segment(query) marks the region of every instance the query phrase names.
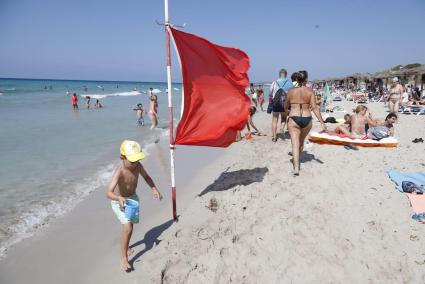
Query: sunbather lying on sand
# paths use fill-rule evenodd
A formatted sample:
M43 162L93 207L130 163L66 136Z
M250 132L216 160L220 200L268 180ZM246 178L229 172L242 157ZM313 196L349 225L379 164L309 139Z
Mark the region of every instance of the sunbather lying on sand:
M351 135L351 115L349 114L345 114L344 117L344 124L339 126L334 129L335 133L339 134L343 134L349 136Z
M375 121L376 125L368 129L367 134L368 138L376 140L379 140L390 136L394 136L394 125L393 125L397 120L397 115L394 113L389 113L385 119L376 119Z
M410 101L406 104L404 105L409 106L414 106L425 105L425 100L412 100L414 101Z
M366 116L367 108L367 107L363 105L360 105L356 107L355 112L351 117L351 131L350 136L354 138L362 138L366 136L366 124L368 124L370 128L371 127L375 126L378 124L373 119L370 113Z
M346 114L344 117L345 123L335 128L335 133L353 137L354 138L362 138L366 136L366 123L370 127L376 126L377 122L373 119L370 113L366 117L367 107L363 105L358 105L354 111L355 113L352 115Z

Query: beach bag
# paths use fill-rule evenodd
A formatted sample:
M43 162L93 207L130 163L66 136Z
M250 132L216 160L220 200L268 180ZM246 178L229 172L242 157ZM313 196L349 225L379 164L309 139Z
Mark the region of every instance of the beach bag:
M390 132L388 128L384 126L377 126L375 127L370 127L367 131L367 136L369 139L378 140L378 141L384 138L386 138L390 136Z
M283 104L287 96L287 95L283 88L286 84L288 81L287 79L282 87L281 87L277 81L275 81L276 83L279 87L275 94L273 98L273 103L272 103L274 107L278 107L283 106Z
M269 97L269 100L267 108L267 113L270 114L272 113L273 109L273 100L271 94Z
M336 119L334 118L336 117L327 117L325 121L323 122L328 123L337 123Z
M270 114L272 113L273 107L272 103L269 103L267 109L267 113Z
M412 182L408 181L402 181L402 186L403 192L408 193L410 193L423 194L424 186L420 186Z

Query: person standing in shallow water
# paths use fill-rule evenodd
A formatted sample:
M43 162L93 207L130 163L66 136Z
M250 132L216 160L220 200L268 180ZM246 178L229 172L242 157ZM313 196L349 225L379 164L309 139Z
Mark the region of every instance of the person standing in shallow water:
M102 108L103 107L99 100L100 99L96 99L95 108Z
M78 99L76 93L74 93L71 98L71 99L73 110L78 110Z
M136 111L137 121L137 125L140 126L144 126L144 121L143 114L144 112L143 105L140 103L133 108L133 111Z
M323 131L326 131L326 127L320 113L319 108L316 103L315 92L306 86L308 75L307 71L300 71L294 73L291 77L297 82L297 86L288 91L288 96L285 102L285 108L287 113L289 109L288 130L291 137L292 149L293 175L297 176L299 175L300 167L300 154L302 154L305 139L312 127L312 111L316 116L321 124Z
M158 107L157 96L155 95L151 95L150 98L150 106L149 110L148 115L150 119L152 124L150 129L155 129L158 124L158 118L157 113Z
M87 96L85 97L86 101L86 106L88 110L90 107L90 100L91 100L90 96Z

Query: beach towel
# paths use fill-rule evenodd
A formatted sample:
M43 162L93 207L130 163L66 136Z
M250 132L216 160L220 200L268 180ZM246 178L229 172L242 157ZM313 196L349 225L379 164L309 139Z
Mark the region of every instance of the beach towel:
M312 132L308 137L309 141L321 144L342 145L347 145L365 147L385 147L390 148L398 146L398 141L394 137L390 137L382 139L380 141L369 139L366 137L359 137L359 138L348 136L343 134L339 134L331 132Z
M425 185L425 172L406 173L402 173L397 171L393 169L387 169L386 172L389 176L391 180L395 182L399 191L403 193L402 184L403 181L409 181L414 183L418 185L418 186ZM425 195L411 194L407 194L411 204L412 208L415 213L412 217L415 220L424 222L425 218Z
M403 192L402 186L402 182L405 181L409 181L414 183L420 186L425 184L425 173L423 172L406 173L402 173L396 170L392 169L386 169L385 171L389 176L392 181L396 183L397 187L397 189L401 192Z
M407 194L409 199L412 206L413 211L417 214L425 213L425 197L424 195L412 194Z

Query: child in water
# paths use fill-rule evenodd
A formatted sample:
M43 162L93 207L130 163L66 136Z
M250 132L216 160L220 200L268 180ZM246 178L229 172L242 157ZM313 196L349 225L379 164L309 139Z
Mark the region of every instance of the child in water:
M137 121L138 126L144 126L144 121L143 114L144 112L143 105L140 103L133 108L134 111L136 111Z
M141 146L135 141L124 140L121 145L120 150L121 157L122 162L115 172L109 185L108 184L106 195L111 201L112 209L122 225L121 246L120 250L121 252L120 265L122 270L128 272L132 270L132 268L128 261L128 257L133 253L133 250L129 248L129 244L134 224L139 222L139 217L138 212L131 220L127 218L123 210L127 199L131 199L139 202L139 199L136 193L139 175L143 177L147 184L151 187L154 197L161 200L162 196L156 187L153 181L140 162L145 156L141 149Z
M100 99L96 99L95 108L102 108L103 107L99 100Z

